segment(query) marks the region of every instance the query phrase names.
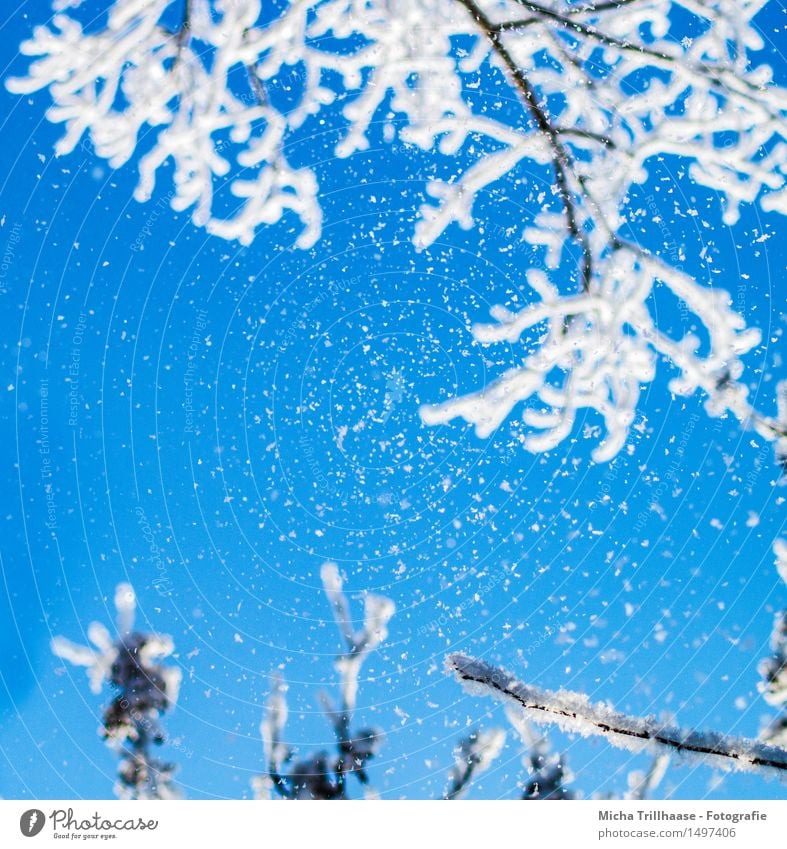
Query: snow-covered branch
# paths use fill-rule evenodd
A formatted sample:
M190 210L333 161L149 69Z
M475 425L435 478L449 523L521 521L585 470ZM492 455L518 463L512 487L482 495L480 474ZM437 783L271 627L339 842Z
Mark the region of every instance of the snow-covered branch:
M467 791L472 781L489 768L494 759L498 756L505 742L505 732L500 729L495 728L488 731L483 730L475 732L461 739L454 754L455 760L448 777L448 785L443 798L447 800L454 800L462 797Z
M567 768L565 757L561 754L553 752L550 744L547 738L536 733L521 711L506 707L506 716L524 744L526 753L522 761L529 771L529 777L524 786L521 798L525 800L570 800L574 798L574 794L567 786L574 777Z
M505 707L506 717L519 736L525 748L523 761L530 775L524 785L521 799L526 800L571 800L577 797L568 785L575 779L567 765L565 755L553 751L549 740L536 732L519 706L512 703ZM634 770L627 775L628 788L622 798L640 800L647 799L662 781L671 757L667 754L659 754L653 758L646 771ZM613 794L602 798L616 798Z
M649 798L653 792L660 784L665 774L671 759L669 754L663 754L655 756L646 771L633 771L628 775L629 788L625 796L626 799L639 801Z
M780 713L761 734L761 738L769 744L787 746L787 610L782 610L776 615L771 636L771 645L772 655L761 662L759 669L762 679L759 689L767 703L780 709ZM777 570L783 581L787 584L787 541L778 538L774 545Z
M171 779L176 767L155 757L151 747L164 743L167 738L159 720L176 702L181 679L180 668L163 666L158 660L172 655L174 646L170 637L134 631L136 599L132 586L124 583L118 585L115 595L117 614L117 636L113 639L104 626L94 621L88 628L88 635L96 648L80 646L62 637L53 638L51 648L56 656L76 665L87 667L91 690L98 694L106 681L116 690L116 695L104 711L102 733L106 740L119 754L118 781L114 790L120 798L137 799L165 799L177 797L178 791Z
M360 669L368 656L387 636L387 625L395 610L393 602L388 598L367 593L364 598L364 612L363 627L355 632L349 612L349 604L343 592L343 584L337 565L328 561L322 566L321 576L326 595L331 603L335 618L347 650L337 659L336 665L341 677L341 687L342 711L350 713L355 707Z
M336 666L340 676L340 703L335 707L326 693L321 695L322 706L333 728L337 752L335 756L321 750L303 760L293 759L293 751L282 740L288 713L286 696L287 686L279 676L275 677L260 728L267 772L254 780L253 784L257 798L269 798L272 789L286 799L347 799L347 777L353 774L363 787L367 798L375 794L369 786L366 764L377 752L382 742L382 732L373 728L362 728L353 732L352 725L361 667L370 654L387 637L387 624L395 610L393 602L385 597L369 594L365 596L363 627L356 632L351 616L349 602L343 590L343 582L336 563L327 562L320 568L323 586L346 649L337 659Z
M66 128L56 153L68 154L87 136L96 154L118 169L140 150L138 200L151 198L163 168L171 163L175 179L170 203L217 236L249 244L260 227L292 216L300 221L299 247L313 246L320 235L322 220L318 167L297 157L310 120L342 119L325 159L344 157L374 144L401 142L440 154L451 173L429 181L413 236L415 247L426 248L450 226L473 227L478 198L506 179L521 192L522 226L513 236L535 247L538 263L562 278L553 282L548 331L521 365L474 394L424 409L424 421L437 424L462 415L486 436L522 402L535 402L524 414L534 432L525 445L534 452L553 448L569 437L583 406L600 413L608 433L594 456L607 461L624 445L643 383L651 382L661 356L677 369L673 391L704 393L711 415L730 413L777 444L778 457L787 456L787 421L750 408L741 359L756 343L756 335L730 308L728 299L629 243L633 189L648 184L651 170L672 157L686 164L691 180L716 194L724 221L733 225L744 205L758 204L766 212L787 213L787 91L774 83L772 68L753 59L764 43L754 20L767 0L646 0L600 3L517 0L292 0L272 17L259 0L115 0L100 24L82 25L78 11L61 6L49 26L37 26L21 51L32 59L26 76L7 81L10 91L26 95L46 88L53 101L46 116ZM651 294L662 287L689 304L688 329L697 319L713 349L708 356L690 329L683 338L670 339L645 308ZM508 84L512 111L493 110L471 93ZM521 177L534 171L553 188L531 198ZM530 316L545 309L525 309L520 329L539 330ZM652 236L663 237L664 223L651 213ZM495 333L475 332L479 342L496 342Z
M674 394L687 396L699 390L705 393L707 413L719 417L729 412L773 440L778 434L778 424L758 415L748 403L746 387L738 380L745 369L741 357L759 343L761 335L730 309L728 293L699 285L687 275L633 248L621 247L602 260L586 291L577 295L562 295L543 270L529 270L526 280L540 299L516 314L499 305L492 310L495 325L475 325L472 335L481 344L514 343L527 337L538 340L534 352L480 392L421 408L421 417L430 426L461 417L474 425L478 437L488 437L520 403L527 402L522 418L532 431L525 440L525 448L536 453L554 448L569 436L583 407L596 411L604 421L607 433L592 455L597 462L611 460L623 447L635 418L641 390L654 379L659 358L669 361L677 372L669 387ZM658 328L651 300L656 286L667 290L692 313L705 332L707 343L693 330L676 339Z
M771 68L749 65L749 55L763 46L753 20L766 1L641 0L635 3L560 6L511 0L293 0L272 20L263 21L261 0L115 0L102 27L84 28L73 10L58 9L50 27L38 26L21 51L34 59L26 77L9 80L9 89L22 95L46 88L54 101L47 116L67 129L56 152L69 153L87 132L97 154L117 167L129 161L147 129L155 129L155 146L143 158L138 198L150 196L157 171L170 157L175 165L176 209L196 207L195 218L225 238L251 239L256 225L277 221L288 207L307 224L301 245L312 244L319 234L320 218L312 171L288 168L282 152L295 131L342 96L346 128L334 151L341 157L368 146L372 123L386 109L388 142L395 138L451 156L460 152L471 134L505 145L493 167L473 167L457 183L461 193L446 193L446 184L434 183L429 191L442 209L418 235L420 243L430 243L452 219L467 223L474 198L527 157L542 165L551 162L570 240L608 239L618 226L619 209L631 185L645 180L647 163L668 152L693 161L694 179L724 195L728 220L733 221L740 205L761 199L766 209L785 211L785 91L773 85ZM470 105L463 86L482 68L500 68L521 98L526 119L513 125ZM250 201L227 222L213 215L213 183L229 182L231 192ZM693 39L676 38L673 20L676 9L693 19ZM232 179L230 154L241 168L256 171L254 179ZM470 52L455 49L456 38L475 44ZM268 91L289 93L286 108ZM481 165L489 152L475 143ZM636 75L649 79L644 87L631 83ZM163 22L180 19L175 29Z
M724 735L714 732L698 732L661 724L654 718L635 717L620 713L605 703L592 704L585 695L568 691L547 691L521 682L507 672L482 661L459 654L451 654L446 659L447 667L470 693L492 697L523 712L533 721L544 724L555 724L563 730L587 736L600 735L612 745L635 752L671 753L676 759L689 758L716 768L731 770L753 770L768 775L787 776L787 751L758 741Z

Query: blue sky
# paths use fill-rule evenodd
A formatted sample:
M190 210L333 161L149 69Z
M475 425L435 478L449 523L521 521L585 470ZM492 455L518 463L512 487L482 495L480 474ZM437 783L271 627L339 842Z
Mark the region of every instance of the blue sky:
M109 621L115 584L130 579L139 595L141 625L173 635L184 676L180 702L167 720L181 783L190 798L248 797L250 778L262 767L258 725L272 670L280 669L290 683L290 742L307 751L330 744L329 726L319 712L318 692L335 686L331 661L341 646L319 583L319 564L329 558L341 563L351 595L375 590L397 602L388 639L364 669L357 720L383 727L388 739L370 774L385 798L439 795L455 741L469 726L506 723L489 701L466 697L442 670L443 655L452 649L485 656L540 686L579 690L634 714L670 713L680 724L754 737L770 711L757 693L757 661L765 655L774 613L787 603L770 548L783 527L785 489L777 483L770 445L729 420L708 420L699 397L675 400L667 391L668 369L645 391L630 446L612 465L593 465L582 421L573 441L544 456L522 452L513 419L483 442L462 423L427 429L418 418L418 405L475 389L517 361L516 348L474 346L467 327L496 303L526 302L529 247L511 246L502 233L530 211L514 178L502 181L476 208L487 232L449 229L431 249L416 254L408 240L427 176L448 166L444 160L376 145L346 161L328 155L339 120L305 130L292 155L317 165L325 200L325 235L310 252L291 250L297 222L286 220L263 231L248 249L206 235L165 204L166 185L145 205L134 203L135 163L114 172L84 147L59 160L51 152L62 131L43 120L48 96L15 97L0 91L5 136L0 245L13 254L3 285L3 442L6 447L0 600L0 796L109 798L116 760L96 736L103 697L91 695L83 671L64 667L47 648L56 633L84 643L90 620ZM746 209L735 228L724 227L714 193L689 184L677 161L664 161L640 190L643 199L666 179L701 219L663 208L673 238L685 247L687 270L731 293L738 308L763 331L763 344L746 359L755 399L770 412L776 379L783 375L784 294L778 289L785 258L776 216ZM624 790L627 770L648 760L554 732L584 793ZM677 798L778 798L783 790L755 776L718 777L704 766L671 768L663 787ZM472 790L476 797L513 798L522 756L511 731L504 754ZM47 16L47 3L27 2L3 20L4 69L24 70L12 46ZM663 481L680 445L686 446L675 485ZM637 238L656 250L664 237L645 223ZM781 8L761 17L765 33L781 25ZM676 319L675 305L658 305L665 326ZM532 172L524 182L538 188L549 175Z

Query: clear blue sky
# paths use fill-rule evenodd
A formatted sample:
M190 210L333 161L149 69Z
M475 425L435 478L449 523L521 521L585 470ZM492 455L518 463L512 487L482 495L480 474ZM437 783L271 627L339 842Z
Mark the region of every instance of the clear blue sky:
M325 197L325 237L308 253L289 250L296 221L265 229L248 249L207 236L165 205L166 184L146 206L132 201L136 163L114 172L83 148L57 161L51 151L62 130L45 122L46 93L18 99L1 90L3 156L0 247L14 253L2 283L3 463L0 610L0 795L7 797L109 797L116 761L96 736L103 697L90 694L83 671L62 665L48 651L54 633L82 642L91 619L109 622L115 584L130 579L139 594L142 625L173 635L184 676L180 702L165 723L182 751L170 750L189 798L249 796L249 779L262 767L258 725L271 671L279 667L291 685L289 741L306 751L330 744L329 727L319 712L318 691L335 686L331 660L341 646L319 583L319 565L329 557L343 565L350 592L381 591L397 603L388 641L365 667L357 720L384 728L388 739L370 774L384 797L439 795L455 742L468 725L506 722L490 702L466 697L441 669L447 650L481 654L543 687L576 689L635 714L670 712L681 724L755 737L770 710L757 693L757 661L765 655L774 613L787 602L773 566L771 544L783 527L785 489L777 484L770 445L731 422L707 419L700 398L672 399L664 371L643 396L639 429L614 465L593 465L581 422L574 442L538 457L517 448L517 425L509 421L485 442L460 423L432 430L420 424L418 405L476 388L517 361L517 349L473 347L467 324L487 317L489 305L529 298L523 279L530 248L507 251L501 229L447 232L429 251L417 254L407 241L427 176L447 163L378 146L345 161L329 155L338 119L306 128L292 156L317 165ZM783 376L784 248L776 217L747 209L734 229L723 226L714 193L689 184L675 161L664 161L642 195L666 178L702 219L664 209L671 235L685 247L687 269L729 292L765 341L748 359L755 398L770 412L776 377ZM555 733L584 793L624 790L627 771L647 759ZM663 786L677 798L776 798L783 790L754 776L718 777L706 767L675 766ZM2 12L3 68L24 71L14 45L47 15L47 3L38 0ZM512 177L481 200L477 218L508 227L533 211ZM476 797L514 797L521 754L511 731L505 753L473 789ZM761 24L774 41L784 13L775 2ZM687 445L675 485L664 480L679 444ZM644 223L639 239L657 250L663 235ZM525 180L536 186L549 175L533 172ZM661 318L668 326L675 309L665 303ZM660 508L636 519L656 499Z

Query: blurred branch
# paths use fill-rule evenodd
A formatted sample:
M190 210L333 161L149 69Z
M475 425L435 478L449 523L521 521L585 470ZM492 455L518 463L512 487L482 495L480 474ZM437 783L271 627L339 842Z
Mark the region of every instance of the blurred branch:
M347 778L352 774L364 788L366 795L372 795L366 765L379 749L384 735L378 730L371 728L351 729L357 694L360 669L369 655L387 637L387 625L396 608L390 599L369 594L365 596L363 628L356 632L351 619L349 602L343 590L343 582L336 564L328 562L320 569L323 586L346 649L337 659L336 667L340 675L340 705L336 708L326 694L321 694L321 703L333 729L336 745L336 756L321 751L303 760L294 760L292 750L282 741L288 713L286 695L287 687L281 678L275 678L260 728L267 772L253 781L257 798L269 798L271 789L285 799L347 799Z
M153 756L153 747L166 742L166 735L161 725L161 716L176 703L181 677L180 668L164 666L156 661L171 655L175 648L170 637L134 631L136 599L133 589L129 584L119 584L116 589L115 604L117 611L117 637L113 639L101 623L90 623L88 634L96 649L76 645L62 637L55 637L50 645L55 655L74 664L87 667L92 692L99 693L104 682L110 683L117 693L104 712L102 734L108 744L119 753L118 780L114 790L119 797L129 799L174 799L180 794L171 779L176 767Z
M474 732L461 740L455 752L455 762L449 774L449 783L443 797L446 800L456 800L466 793L471 783L476 777L489 768L492 762L499 754L505 742L505 732L496 728L488 731L482 731Z

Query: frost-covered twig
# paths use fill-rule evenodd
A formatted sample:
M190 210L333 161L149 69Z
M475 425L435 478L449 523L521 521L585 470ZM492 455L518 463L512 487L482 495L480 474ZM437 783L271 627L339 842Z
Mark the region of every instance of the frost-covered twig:
M574 794L567 786L574 777L567 768L564 755L552 751L549 741L544 737L535 733L522 712L506 706L506 716L519 735L526 748L524 762L530 775L524 786L521 799L526 800L570 800L574 798Z
M257 799L270 799L272 788L286 796L287 785L281 774L282 766L288 762L291 756L291 751L283 741L283 733L288 715L288 706L286 698L287 685L280 675L273 675L272 686L260 726L266 772L254 778L252 784Z
M712 732L697 732L660 724L653 718L641 718L622 714L605 704L592 704L585 695L568 691L553 692L522 683L505 671L479 660L459 654L447 656L446 665L469 692L493 697L524 712L536 722L556 725L565 731L604 737L612 745L632 751L669 752L675 756L692 758L711 766L729 770L753 770L768 775L787 776L787 751L752 740L728 736Z
M524 443L534 453L554 448L571 434L580 408L595 409L603 418L608 433L593 455L598 462L612 459L623 446L636 411L640 384L653 381L658 354L678 369L672 390L687 395L699 390L706 394L706 410L715 417L731 412L743 423L776 443L777 462L784 463L787 429L783 412L776 420L752 408L747 401L740 356L752 349L759 339L728 306L732 299L722 291L712 297L692 280L624 241L618 231L620 204L610 186L630 186L623 174L643 166L656 148L667 154L692 157L693 180L727 193L726 221L735 222L741 202L752 202L764 186L778 191L763 198L763 207L784 212L785 93L772 89L766 94L745 71L745 50L759 41L750 30L737 32L738 55L730 58L723 40L741 24L728 19L733 10L721 2L689 7L690 13L708 17L709 26L696 45L684 39L682 52L674 40L658 40L671 29L666 20L656 25L656 43L642 44L636 27L679 4L642 2L613 18L621 3L585 9L586 14L617 25L611 31L544 4L516 0L530 14L526 19L508 18L496 24L478 1L458 0L478 23L545 141L549 144L557 194L563 202L567 235L579 245L582 291L593 295L585 304L553 286L552 293L562 308L559 323L575 331L565 340L553 320L530 357L479 392L421 409L426 424L443 424L458 416L465 418L482 438L490 435L521 401L537 403L525 409L524 418L533 432ZM588 62L593 46L601 44L613 58L606 58L619 81L629 60L670 72L672 79L657 91L669 100L689 94L690 106L677 121L670 106L645 128L635 121L637 95L619 107L620 123L641 139L641 145L614 132L617 118L598 114L600 97L607 109L615 97ZM678 341L665 338L648 315L644 328L628 321L628 308L639 311L657 286L665 286L703 325L713 349L733 326L737 336L729 370L725 360L698 356L702 341L691 331ZM559 31L548 35L558 53L559 76L565 78L566 64L586 86L584 94L568 89L564 111L572 117L565 127L547 112L537 84L551 75L531 54L522 62L516 48L535 50L541 46L534 32L549 24ZM711 126L726 126L740 138L741 121L754 120L757 113L765 123L760 129L781 151L762 168L753 148L735 144L722 151L705 134ZM547 208L522 235L530 242L547 248L547 263L557 268L567 241L554 233L554 214ZM500 306L492 315L509 325L497 337L482 326L473 329L477 342L518 341L520 335L510 333L509 314ZM472 194L461 183L450 194L462 200L456 218L467 227ZM632 265L631 254L639 281L629 292L618 286L620 265ZM601 181L595 169L600 160L616 163ZM619 314L609 327L597 310L599 305ZM744 11L753 17L763 4L754 1ZM653 107L654 87L647 85L647 99ZM427 217L426 238L436 237ZM536 329L538 318L522 326ZM503 37L512 33L519 36L519 42ZM631 331L641 341L631 345ZM503 3L494 12L505 15Z
M474 425L478 437L487 438L521 402L527 403L522 417L531 430L523 445L533 453L553 449L570 435L583 408L595 410L602 418L607 432L592 454L597 463L611 460L624 446L635 417L642 388L654 380L659 359L669 361L677 373L669 385L672 392L686 397L699 390L705 394L707 414L718 417L730 413L768 439L779 440L784 427L780 421L759 414L748 401L748 390L740 380L744 370L742 357L760 343L759 331L746 327L743 318L730 309L728 293L698 285L689 276L624 245L600 262L586 292L578 295L563 296L544 271L529 270L526 280L540 299L517 314L498 306L491 311L496 324L473 326L473 336L481 344L510 343L537 338L534 352L479 392L421 408L421 416L428 425L443 424L458 416ZM663 285L694 315L705 331L709 344L697 335L695 326L677 339L659 328L653 309L653 291Z
M777 387L777 415L773 427L776 439L775 448L776 461L784 473L787 473L787 380L782 380ZM787 552L779 558L781 565L779 570L783 579L787 584Z
M443 798L447 800L454 800L459 798L467 792L472 781L489 768L492 762L499 754L505 742L505 732L501 729L494 728L487 731L483 730L477 731L461 739L454 755L455 761L449 773L448 786L444 794Z
M160 723L161 715L175 705L182 675L179 668L162 666L157 659L170 656L174 649L171 637L134 631L136 600L133 588L124 582L116 588L117 636L113 639L103 625L94 621L88 628L88 635L97 648L79 646L62 637L53 638L51 648L55 655L74 664L87 667L91 690L98 694L105 680L115 688L117 694L104 712L102 733L109 745L118 751L120 758L115 792L120 798L137 799L166 799L178 797L178 792L172 780L175 767L154 757L151 747L164 743L167 737Z
M762 679L759 689L767 703L782 710L761 734L761 739L770 744L783 746L787 746L787 610L783 610L776 615L770 641L773 654L761 662L759 668ZM777 569L781 578L787 584L787 541L778 538L774 545Z
M337 751L336 756L322 751L301 760L293 760L293 752L282 740L288 712L286 697L287 687L281 678L276 677L260 728L264 747L266 773L253 781L256 797L268 798L272 789L286 799L347 799L347 777L353 774L363 787L366 797L374 796L374 791L370 788L366 765L377 752L382 741L382 732L371 727L352 731L353 712L355 708L360 669L367 657L387 636L387 625L395 609L392 600L367 593L363 626L360 631L355 631L350 612L349 602L343 591L343 582L336 564L327 561L321 568L322 583L347 650L337 658L336 667L340 675L340 702L336 708L326 694L321 695L322 706L333 728Z
M336 563L327 562L322 566L321 576L326 595L331 603L336 621L346 646L346 651L337 660L336 665L341 677L341 710L348 713L355 707L359 673L362 665L368 656L387 635L387 624L395 610L393 602L388 598L368 593L364 599L364 615L363 626L360 631L355 632L349 614L349 605L342 589L343 583Z
M660 784L665 774L671 759L667 753L654 757L646 772L635 771L631 772L628 777L629 788L625 796L626 800L646 800Z
M704 394L710 415L731 414L777 445L777 458L787 458L787 419L750 406L742 361L758 337L731 308L729 297L686 276L663 216L667 202L649 172L674 157L686 166L690 180L716 194L724 223L735 224L743 206L758 204L764 212L787 213L787 93L758 55L764 42L754 20L767 0L648 0L597 4L512 0L293 0L271 14L258 0L114 0L104 21L87 26L61 2L50 26L38 26L20 49L32 59L26 76L8 80L10 90L23 95L46 89L53 100L46 117L66 128L55 152L66 155L87 135L96 154L116 168L131 160L142 138L149 148L139 162L138 200L151 198L158 176L170 162L174 173L173 209L192 210L193 222L220 237L250 243L259 228L293 215L302 223L297 245L311 248L320 236L322 214L317 165L298 161L299 139L321 138L327 115L343 119L325 159L396 141L441 154L452 173L430 180L413 236L414 246L427 249L452 225L472 228L478 199L508 177L522 212L521 229L512 236L534 248L534 262L553 273L550 315L531 322L543 303L521 312L531 353L482 391L423 408L424 420L434 425L461 415L485 437L525 401L529 451L547 451L569 438L584 408L599 413L608 431L594 458L609 461L624 445L643 386L652 382L661 359L675 368L673 391ZM683 334L671 339L656 319L653 295L658 289L671 293L685 315ZM630 244L631 227L643 214L651 235L663 241L667 263ZM492 110L471 92L510 86L509 110ZM652 189L643 209L631 209L636 186ZM475 339L489 345L509 336L475 328ZM533 171L551 190L526 196ZM306 125L320 120L318 137Z
M290 208L307 224L300 245L312 244L319 232L320 213L310 169L289 169L282 149L307 119L330 108L341 96L346 127L334 150L342 157L368 146L375 118L385 114L386 142L396 139L454 156L470 141L480 163L488 152L469 136L500 143L512 150L525 138L535 140L526 156L553 168L556 193L564 211L567 240L580 243L585 277L590 275L599 244L616 231L628 186L641 181L647 164L666 152L692 161L692 178L724 195L728 220L734 220L741 204L760 200L767 210L785 210L784 91L772 85L771 69L747 63L763 41L752 22L765 0L730 1L658 0L557 9L548 4L506 0L294 0L271 19L259 0L114 0L102 25L83 26L74 10L58 2L51 27L39 26L21 50L33 58L27 77L9 80L9 89L22 95L47 88L54 102L46 115L67 128L56 152L66 154L88 133L97 154L117 167L130 159L144 131L153 130L156 144L143 160L138 197L149 197L156 171L171 157L176 169L174 208L196 207L196 220L227 238L251 239L256 225L274 222ZM472 105L462 86L487 63L501 68L521 98L527 115L513 127ZM485 179L463 184L465 191L442 199L438 180L431 193L445 209L441 227L419 233L419 242L430 242L453 220L465 222L476 196L524 158L513 156L503 171L491 169ZM226 182L235 195L250 199L235 219L221 221L214 208L213 188ZM691 19L693 39L676 38L676 11ZM267 87L288 93L286 107L259 93ZM233 165L253 171L256 177L236 181ZM468 56L451 41L476 41ZM627 84L639 73L653 82L641 87ZM737 135L732 143L718 139L725 132ZM181 22L173 31L165 22L174 18Z

